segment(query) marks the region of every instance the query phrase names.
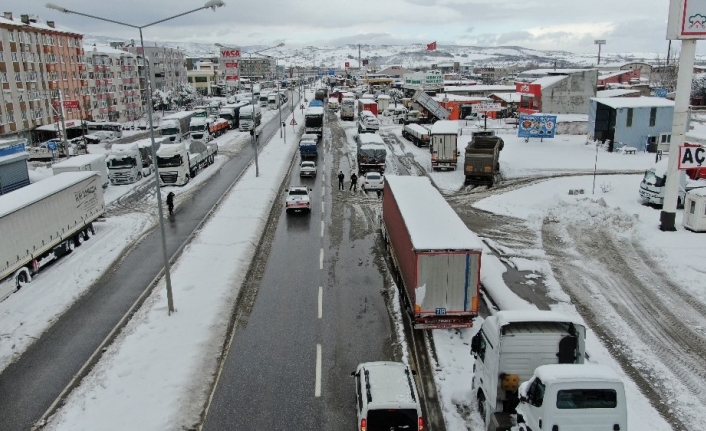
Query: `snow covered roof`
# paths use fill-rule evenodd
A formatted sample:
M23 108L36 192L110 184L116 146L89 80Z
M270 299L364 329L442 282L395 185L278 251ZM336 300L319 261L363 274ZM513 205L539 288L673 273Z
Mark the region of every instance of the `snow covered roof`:
M686 193L689 195L691 195L701 197L706 197L706 187L699 187L701 188L696 188L691 190Z
M610 368L604 365L592 364L552 364L538 367L534 372L534 376L538 377L543 383L567 381L599 381L622 382L619 376Z
M459 127L457 121L445 120L441 120L436 122L432 125L431 132L432 135L439 134L452 134L457 135Z
M597 91L596 95L598 98L619 97L628 95L639 94L640 92L639 90L623 89L610 89L608 90L601 90Z
M383 99L389 99L392 98L388 95L378 95L378 100Z
M105 154L86 154L84 155L79 155L57 163L53 163L52 167L64 168L69 167L81 167L89 164L97 160L101 160L105 161Z
M99 180L99 173L92 171L84 171L80 172L71 172L63 173L50 177L50 179L40 181L6 194L0 196L0 217L3 217L16 211L32 204L46 197L65 189L94 176Z
M135 58L136 56L135 54L119 49L114 48L108 45L100 44L96 44L92 46L84 46L84 52L88 55L93 53L98 54L106 54L120 56L125 56Z
M384 142L380 135L373 133L374 134L368 133L364 133L359 135L358 136L358 141L359 141L361 145L370 144L377 144L384 145Z
M510 311L499 311L493 316L498 322L499 327L514 323L531 322L546 322L569 323L573 323L577 325L583 326L583 324L577 320L569 317L557 312L541 310L512 310Z
M485 97L471 96L466 96L453 94L439 93L431 98L438 102L443 102L446 97L449 101L472 102L485 101L490 100Z
M0 16L0 24L15 26L25 28L33 28L38 29L44 31L49 31L57 33L66 34L72 35L80 38L84 38L82 34L59 29L54 27L51 27L44 22L40 21L36 22L31 22L28 24L23 23L21 20L14 17L11 20L4 17L5 16Z
M555 84L569 77L566 75L549 75L551 76L546 76L538 79L532 82L534 84L539 84L542 88L546 88Z
M306 115L323 115L324 111L324 107L312 106L306 109Z
M627 70L622 70L610 72L603 73L599 75L598 79L601 80L608 79L614 77L621 76L619 75L629 74L633 72L634 71L629 69Z
M459 92L484 92L488 91L501 92L515 92L516 88L515 86L501 85L471 85L467 86L447 86L443 89L446 93Z
M386 176L385 180L393 195L404 218L405 224L415 250L467 250L482 251L483 245L479 238L468 228L427 177L407 176L393 176Z
M624 97L600 98L596 97L591 99L592 100L616 109L621 108L661 107L674 107L674 102L665 98L657 97Z
M405 127L423 135L427 135L431 132L427 128L418 124L415 123L411 123L405 126Z
M515 93L493 93L489 96L494 96L502 100L507 103L519 103L521 100L521 94L519 93L513 92Z

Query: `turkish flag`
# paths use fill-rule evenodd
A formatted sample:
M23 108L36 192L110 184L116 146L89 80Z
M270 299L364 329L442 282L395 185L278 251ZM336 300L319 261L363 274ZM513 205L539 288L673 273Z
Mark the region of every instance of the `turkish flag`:
M427 45L427 49L428 51L432 51L436 50L437 46L437 45L436 41L433 42Z

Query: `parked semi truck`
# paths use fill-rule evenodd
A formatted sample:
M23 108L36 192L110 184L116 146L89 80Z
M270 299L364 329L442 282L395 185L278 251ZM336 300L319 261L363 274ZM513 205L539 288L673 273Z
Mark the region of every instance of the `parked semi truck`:
M157 161L159 169L160 184L164 186L169 185L183 186L201 170L212 164L214 162L218 147L216 143L209 143L199 140L192 140L188 145L184 142L176 144L164 144L157 153Z
M417 124L408 124L404 126L402 132L402 136L409 140L413 143L418 147L425 146L429 146L430 136L430 132L427 128Z
M358 172L361 176L366 172L373 171L383 174L385 170L387 150L384 142L380 135L376 134L363 133L356 136L357 146L357 162Z
M345 98L341 100L340 116L341 120L353 121L355 116L355 100L349 98Z
M238 129L240 124L239 121L240 110L242 107L250 105L250 101L241 101L234 104L230 104L222 106L219 111L219 117L226 120L228 124L229 129Z
M458 126L455 121L442 120L433 124L430 133L430 142L431 164L433 170L450 169L455 170L457 165L457 150Z
M173 142L180 142L189 138L189 127L191 119L196 113L193 111L182 111L162 117L160 124L160 134Z
M106 161L106 154L86 154L73 157L58 163L52 165L53 176L65 172L74 172L91 171L99 173L101 180L101 184L102 188L106 188L110 183Z
M142 173L143 177L151 175L155 170L151 139L145 139L134 142L138 145L138 149L142 160ZM162 143L165 141L169 142L167 138L155 138L155 151L158 151Z
M527 310L529 311L501 311L486 318L471 344L471 352L476 359L474 368L473 387L479 411L489 430L510 430L513 415L519 402L518 391L521 383L530 379L537 368L543 365L554 364L583 364L586 359L585 341L586 329L579 321L551 311Z
M299 145L300 155L301 159L309 157L317 158L318 154L318 141L319 137L315 134L303 134L300 140Z
M0 244L0 300L5 299L8 295L27 284L46 264L59 257L72 251L96 233L93 222L104 214L105 209L101 176L97 171L59 173L50 179L34 183L5 195L0 196L0 230L2 237Z
M137 143L131 143L129 144L113 144L109 153L106 159L110 183L114 185L127 184L133 183L142 179L143 175L143 167L142 154Z
M378 105L374 100L370 99L358 99L358 112L359 116L363 111L369 111L376 117L378 117Z
M316 106L312 107L310 106L305 112L305 134L315 134L319 136L323 135L324 112L324 108Z
M499 155L504 146L504 142L500 137L494 136L474 136L465 150L464 168L465 184L483 184L491 186L495 183L500 172Z
M415 329L455 328L472 327L474 317L478 316L481 261L483 245L479 238L469 230L427 177L405 176L386 176L384 187L382 207L382 235L391 259L395 281L404 299L405 307L410 314Z
M190 127L190 131L192 139L209 141L227 132L229 125L228 121L226 119L209 117L203 118L199 117L195 117L191 119Z
M258 127L261 123L262 117L261 108L257 105L249 105L239 108L239 131L249 131L253 129Z

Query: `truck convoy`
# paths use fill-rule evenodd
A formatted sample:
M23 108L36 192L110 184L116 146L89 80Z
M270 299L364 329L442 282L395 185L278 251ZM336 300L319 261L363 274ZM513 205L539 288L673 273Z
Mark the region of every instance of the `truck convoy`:
M318 149L317 145L318 141L318 135L314 134L303 134L300 140L299 145L300 155L301 159L309 157L317 158L318 154Z
M72 172L91 171L99 173L101 180L101 185L104 189L110 184L105 154L86 154L73 157L58 163L52 165L53 176L65 172Z
M490 186L494 184L500 172L499 155L504 146L504 142L500 137L494 136L473 136L465 151L464 170L465 180L465 184L484 184Z
M581 410L582 430L628 429L626 415L606 427L603 418L611 420L626 409L622 384L617 384L612 373L595 369L593 365L576 365L586 363L585 341L586 329L580 322L552 311L529 310L525 311L501 311L486 319L471 343L471 350L475 358L473 386L481 416L487 425L487 430L509 431L513 425L512 417L519 403L523 404L518 412L531 412L527 418L524 413L516 418L518 422L528 421L519 429L532 430L572 429L568 425L576 423L576 412L567 412L563 415L557 415L552 409L585 409L589 407L560 407L564 402L577 401L584 395L583 402L600 400L605 397L621 400L620 405L604 406L607 410L594 405L595 410ZM544 397L555 396L549 389L550 384L563 392L557 401L541 403L537 384L544 384ZM531 421L544 416L544 424L541 428ZM530 384L519 385L532 379ZM603 393L606 388L613 394ZM544 410L545 415L539 414L540 409Z
M355 102L353 99L345 98L341 100L340 115L341 120L352 121L354 120L355 112Z
M366 133L357 135L356 139L358 144L357 149L357 159L358 171L361 176L365 173L371 171L378 172L383 174L385 170L387 152L385 144L382 138L377 134L370 134Z
M324 111L323 107L314 106L310 106L305 112L305 134L315 134L321 136L323 135Z
M387 176L385 180L382 207L382 235L390 255L395 280L415 329L456 328L472 327L474 317L478 315L481 260L483 245L479 238L469 230L427 177L405 176Z
M404 126L402 132L402 136L409 140L413 143L418 147L425 146L429 146L430 137L430 133L429 129L417 124L408 124Z
M193 139L209 141L225 133L229 127L228 121L222 118L215 119L212 117L195 117L191 119L190 130L191 138Z
M433 124L431 129L430 140L431 165L433 170L450 169L455 170L457 163L457 149L458 127L456 121L450 121L442 120Z
M208 143L198 140L192 140L188 145L184 142L176 144L163 144L157 153L157 161L159 169L160 183L163 186L172 185L183 186L201 170L207 167L213 163L217 152L218 146L214 143Z
M131 143L129 144L113 144L106 160L108 168L108 176L112 185L129 184L133 183L142 179L144 164L142 158L142 154L137 143Z
M235 104L231 104L225 105L221 107L218 114L220 118L225 119L228 123L229 129L235 129L239 128L239 119L240 109L245 106L250 105L250 101L242 101Z
M160 128L160 134L163 136L168 137L171 142L180 142L189 138L189 127L191 119L196 113L193 111L182 111L164 117L161 119Z
M30 282L43 266L65 254L69 253L96 233L93 222L104 214L105 209L101 175L97 172L69 172L59 173L50 179L36 182L5 195L0 196L0 232L4 233L0 246L0 300L4 299L13 292Z
M254 105L249 105L239 108L239 131L249 131L257 127L261 124L262 116L261 110L260 106Z

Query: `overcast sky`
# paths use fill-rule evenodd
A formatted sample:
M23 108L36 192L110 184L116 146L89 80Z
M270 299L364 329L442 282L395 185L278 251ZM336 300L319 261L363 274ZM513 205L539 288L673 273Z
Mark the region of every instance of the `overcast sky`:
M205 10L145 29L145 38L153 41L200 42L242 45L267 45L283 42L289 46L313 45L330 46L349 43L386 44L429 43L488 46L511 45L544 50L565 50L579 53L595 51L594 39L607 39L603 52L667 52L665 36L668 0L601 0L583 1L561 0L325 0L225 0L226 6L215 11ZM207 0L52 0L65 8L140 25L201 6ZM84 33L129 39L138 37L134 30L74 15L67 15L44 7L46 0L24 0L12 3L16 16L22 13L38 14L42 19L56 20L57 24Z

